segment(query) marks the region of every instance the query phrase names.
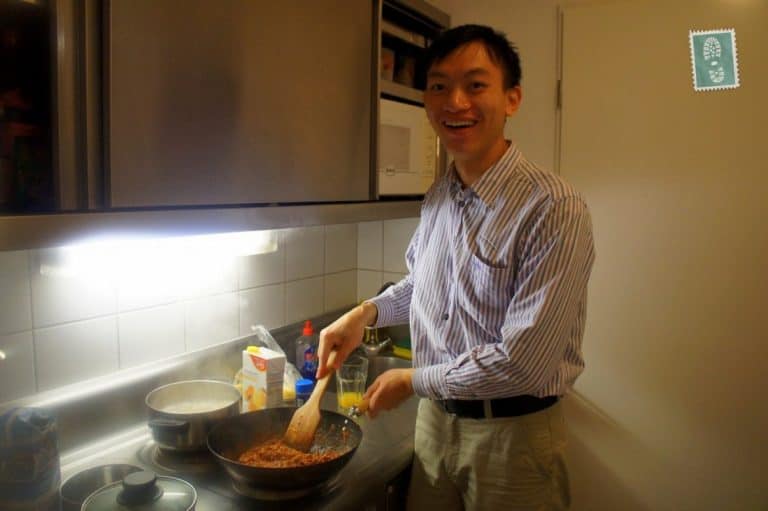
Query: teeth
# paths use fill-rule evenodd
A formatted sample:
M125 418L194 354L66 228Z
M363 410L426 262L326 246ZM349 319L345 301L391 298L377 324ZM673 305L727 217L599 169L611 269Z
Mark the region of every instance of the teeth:
M449 127L466 127L474 125L476 123L473 121L445 121L444 124Z

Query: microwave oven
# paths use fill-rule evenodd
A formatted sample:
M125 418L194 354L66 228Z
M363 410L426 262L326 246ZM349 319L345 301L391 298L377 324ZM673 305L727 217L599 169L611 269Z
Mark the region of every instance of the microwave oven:
M431 185L438 174L441 163L439 140L429 122L423 107L380 98L379 110L378 181L378 196L423 195Z

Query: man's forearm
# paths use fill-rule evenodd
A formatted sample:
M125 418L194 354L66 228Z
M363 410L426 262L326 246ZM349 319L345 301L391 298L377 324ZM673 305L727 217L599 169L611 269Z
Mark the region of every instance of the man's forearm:
M364 320L364 324L367 326L372 326L376 323L378 316L378 310L377 306L373 303L368 301L364 301L360 306L360 312Z

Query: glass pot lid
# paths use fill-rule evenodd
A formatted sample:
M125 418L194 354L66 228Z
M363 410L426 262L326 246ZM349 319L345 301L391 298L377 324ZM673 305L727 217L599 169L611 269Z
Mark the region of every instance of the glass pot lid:
M197 494L193 486L181 479L168 476L159 476L149 471L139 471L128 475L121 481L102 487L87 498L83 504L83 511L186 511L193 510L197 499Z

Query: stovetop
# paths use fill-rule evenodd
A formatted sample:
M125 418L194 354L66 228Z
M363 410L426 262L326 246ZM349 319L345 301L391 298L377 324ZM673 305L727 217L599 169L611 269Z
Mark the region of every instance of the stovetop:
M255 488L237 488L215 458L206 451L190 454L177 454L159 449L152 439L151 432L146 422L137 423L132 427L93 441L81 448L61 454L62 481L83 470L99 465L119 463L131 464L158 474L180 478L192 484L198 493L197 511L234 511L260 509L300 510L307 511L312 509L361 511L380 508L386 484L410 463L413 449L413 428L418 400L412 397L399 407L380 416L375 420L359 419L363 438L354 455L336 477L323 485L300 492L285 492ZM335 395L323 396L326 406L336 407Z
M283 491L246 486L236 486L208 451L181 453L161 449L152 439L148 429L143 427L117 435L114 439L106 440L62 457L62 480L64 481L78 472L97 465L117 463L127 463L158 474L176 477L185 480L194 486L198 494L197 511L232 511L249 509L307 509L307 503L332 500L342 487L340 475L319 486L299 490Z

